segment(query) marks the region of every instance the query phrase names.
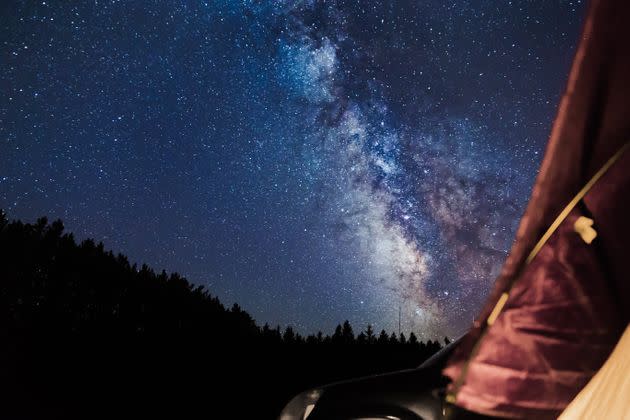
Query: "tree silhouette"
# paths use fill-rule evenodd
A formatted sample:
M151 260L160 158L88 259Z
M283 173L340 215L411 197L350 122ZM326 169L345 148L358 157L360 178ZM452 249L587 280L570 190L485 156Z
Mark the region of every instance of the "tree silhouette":
M342 325L338 324L332 336L332 340L331 340L333 344L339 344L343 343L343 338Z
M287 326L283 335L283 341L290 344L295 342L296 340L296 336L291 326Z
M366 340L368 343L372 343L375 341L374 334L372 327L372 325L368 324L366 330Z
M378 343L382 345L384 345L388 343L389 341L389 337L385 330L383 329L380 334L378 339Z
M141 395L154 402L177 402L178 409L196 404L201 409L241 406L238 396L242 394L243 382L256 391L244 411L244 418L274 418L289 398L302 390L333 381L415 367L441 347L439 341L419 342L413 331L406 340L405 335L387 334L383 329L377 339L370 324L356 336L348 319L336 327L332 335L317 334L304 337L291 326L271 328L267 323L259 327L249 313L236 303L227 309L220 300L202 286L193 285L177 273L156 272L146 264L131 264L126 256L106 250L103 244L90 239L77 243L73 235L65 232L63 223L40 218L33 225L9 220L5 212L0 209L0 338L9 356L0 359L7 383L15 384L2 396L15 403L16 413L12 418L92 418L87 407L105 407L115 403L107 397L114 389L125 395L136 395L135 404L142 404ZM194 386L197 382L217 385L221 390L195 398L190 397L201 389ZM270 387L271 379L280 385Z
M343 343L348 344L352 343L355 339L354 335L353 330L348 320L345 320L343 324L341 333L342 341Z

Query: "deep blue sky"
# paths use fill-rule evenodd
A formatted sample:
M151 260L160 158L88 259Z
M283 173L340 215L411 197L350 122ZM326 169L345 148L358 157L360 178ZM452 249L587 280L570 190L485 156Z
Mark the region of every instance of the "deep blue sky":
M358 327L371 323L378 329L397 330L399 305L402 309L404 327L430 339L463 331L472 320L506 256L538 167L575 48L585 10L583 1L554 0L522 1L210 1L3 1L0 7L0 205L10 217L31 221L42 215L61 219L80 238L92 237L137 262L184 274L190 281L204 285L227 304L237 301L261 323L294 325L302 332L329 331L346 318Z

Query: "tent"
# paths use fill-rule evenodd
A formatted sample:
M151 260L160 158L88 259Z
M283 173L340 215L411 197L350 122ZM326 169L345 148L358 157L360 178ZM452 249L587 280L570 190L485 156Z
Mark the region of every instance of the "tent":
M630 327L627 327L623 335L608 360L593 378L564 411L558 419L562 420L591 419L599 418L614 419L630 419L630 404L627 398L630 394Z
M451 358L443 371L452 381L448 389L447 400L455 410L459 407L474 413L509 418L557 418L602 366L619 340L630 319L630 80L630 1L594 0L590 5L583 32L541 167L511 250L488 301L470 333ZM614 378L628 388L630 373L626 362L623 369L605 368L608 381Z

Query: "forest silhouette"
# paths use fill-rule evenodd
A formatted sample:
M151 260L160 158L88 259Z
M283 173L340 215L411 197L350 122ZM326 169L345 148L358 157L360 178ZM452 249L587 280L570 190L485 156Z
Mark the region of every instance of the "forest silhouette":
M332 334L317 333L303 337L291 327L258 326L253 318L237 304L228 308L202 286L193 285L177 273L156 272L146 265L139 267L122 254L116 254L90 239L78 243L59 220L50 223L44 217L32 224L9 220L4 212L0 211L0 304L2 388L4 418L124 418L128 417L274 419L292 395L309 388L336 381L415 367L442 347L438 341L420 342L414 334L376 333L369 325L357 334L348 320L337 326Z

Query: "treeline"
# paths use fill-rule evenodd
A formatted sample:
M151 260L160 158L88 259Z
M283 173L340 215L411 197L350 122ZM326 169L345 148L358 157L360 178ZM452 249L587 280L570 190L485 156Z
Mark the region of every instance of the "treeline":
M226 418L223 413L231 413L228 418L273 418L292 395L305 389L333 381L417 366L442 346L436 341L420 342L414 334L375 333L370 325L356 335L348 320L327 336L321 332L303 337L291 327L258 326L251 316L236 304L228 309L202 286L193 285L176 273L157 273L145 265L138 267L121 254L115 254L89 239L78 243L59 220L51 223L44 217L31 224L8 220L4 212L0 212L0 338L5 345L0 352L0 360L6 378L0 391L11 403L6 407L12 418L80 418L109 417L123 410L143 415L172 413L178 418L202 415L208 418Z
M350 323L347 320L342 324L337 325L333 334L324 336L320 330L316 335L312 334L304 337L294 331L290 325L282 332L279 326L272 330L267 323L260 329L263 336L274 341L282 342L286 344L311 344L353 346L369 345L386 346L398 345L409 347L418 352L429 356L433 354L442 347L439 342L430 340L425 343L418 340L414 332L411 332L408 339L404 333L397 334L393 332L389 334L383 329L378 336L374 334L374 331L371 325L367 325L366 329L355 336L353 329ZM447 344L451 341L445 336L443 344ZM232 309L234 312L234 307L239 307L236 303Z

